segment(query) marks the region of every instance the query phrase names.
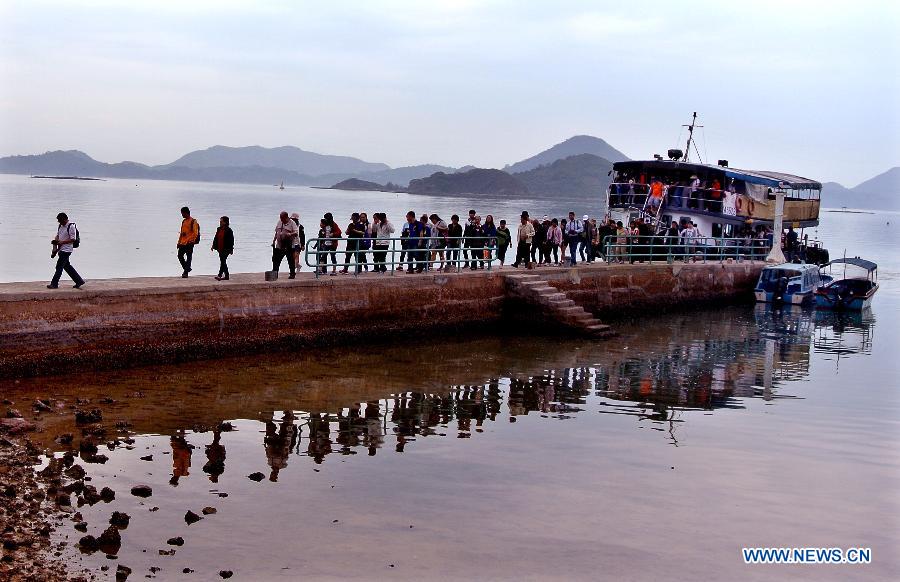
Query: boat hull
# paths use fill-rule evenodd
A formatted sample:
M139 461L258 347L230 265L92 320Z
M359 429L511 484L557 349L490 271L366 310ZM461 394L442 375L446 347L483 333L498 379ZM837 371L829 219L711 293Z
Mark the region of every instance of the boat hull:
M756 290L755 295L757 302L778 304L791 305L808 305L812 303L813 296L811 292L787 293L780 297L776 297L775 293L766 291Z
M871 306L873 297L878 288L877 285L866 294L856 294L845 297L840 297L833 293L829 293L826 291L816 293L815 298L815 303L817 308L836 310L861 311Z

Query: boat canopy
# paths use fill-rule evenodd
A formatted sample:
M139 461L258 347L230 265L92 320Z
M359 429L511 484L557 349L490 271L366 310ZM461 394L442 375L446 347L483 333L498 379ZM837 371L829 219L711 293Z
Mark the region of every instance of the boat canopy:
M642 167L651 170L670 170L707 172L712 171L722 172L726 177L742 180L749 184L755 184L775 188L781 187L789 189L800 190L804 189L821 190L823 184L814 180L794 175L770 171L746 170L708 164L698 164L674 161L658 160L647 160L645 161L637 161L617 162L612 166L615 171L631 169Z
M866 270L868 272L874 272L877 268L877 263L856 257L854 258L840 258L831 261L825 266L841 264L850 264Z
M800 272L812 270L818 271L820 269L817 265L805 263L782 263L782 264L767 266L764 270L784 270Z

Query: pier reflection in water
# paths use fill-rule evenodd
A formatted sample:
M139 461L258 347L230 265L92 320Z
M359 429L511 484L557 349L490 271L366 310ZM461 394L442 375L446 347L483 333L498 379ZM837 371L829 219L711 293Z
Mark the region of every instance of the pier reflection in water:
M133 514L118 559L136 570L160 567L173 574L186 567L209 573L225 567L261 580L294 576L327 577L335 560L370 560L378 563L374 571L339 573L346 577L381 578L393 562L390 577L422 578L438 567L446 577L508 577L527 572L556 577L557 567L536 557L547 543L564 543L583 552L595 547L599 527L622 538L591 557L583 553L563 570L573 577L588 578L601 563L624 576L643 550L649 523L637 508L664 495L707 495L714 514L702 519L674 508L668 530L734 529L734 554L716 559L736 568L738 548L753 541L736 538L762 527L747 516L730 515L733 499L715 501L719 492L736 487L725 475L753 481L782 464L755 447L778 447L749 435L777 429L789 447L810 437L803 426L793 435L757 414L781 399L795 399L817 355L829 366L837 353L843 361L871 353L874 319L870 313L857 318L759 306L667 315L657 324L617 322L621 336L605 342L500 336L472 340L331 349L317 353L247 358L69 377L63 382L25 379L13 389L15 401L33 397L113 399L103 412L107 426L125 420L134 443L106 451L108 463L86 466L96 488L108 484L119 492L116 502L80 508L93 533L102 532L113 508ZM534 504L549 494L564 504L585 505L588 514L558 509L550 522ZM45 418L44 444L59 449L52 437L73 430L65 416ZM187 530L181 516L206 505L218 505L219 512ZM780 484L799 489L822 469L780 474ZM150 483L155 494L145 504L126 494L132 483ZM737 488L726 495L756 506L764 492ZM188 541L175 555L156 555L175 534ZM490 560L489 553L537 554L506 565ZM102 555L72 555L89 568L107 563ZM415 524L417 535L394 539L396 528ZM259 471L275 490L250 481L246 475ZM233 545L240 559L222 555L221 544ZM653 552L672 557L680 551L676 544ZM613 486L623 510L608 507ZM80 537L65 524L56 535ZM667 444L692 452L673 457ZM455 528L482 528L461 537ZM330 531L340 521L351 529ZM443 547L458 557L439 555Z

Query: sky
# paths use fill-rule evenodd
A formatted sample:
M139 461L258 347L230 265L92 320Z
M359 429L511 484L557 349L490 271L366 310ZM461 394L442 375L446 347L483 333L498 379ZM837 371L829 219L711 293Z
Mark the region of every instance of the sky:
M699 113L699 151L704 160L728 159L735 168L779 170L852 186L900 163L900 3L892 0L841 2L792 0L725 2L490 1L458 0L409 1L69 0L0 0L0 155L30 154L59 149L79 149L104 162L168 163L190 151L216 145L292 145L321 153L348 155L396 166L430 163L503 167L580 133L601 137L630 157L642 159L683 144L682 128L694 110Z

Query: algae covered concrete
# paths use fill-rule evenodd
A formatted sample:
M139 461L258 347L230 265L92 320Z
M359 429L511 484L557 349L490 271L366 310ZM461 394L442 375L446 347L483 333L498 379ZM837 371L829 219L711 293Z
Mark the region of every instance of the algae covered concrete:
M5 377L50 375L77 368L112 368L277 350L296 350L308 346L358 343L376 344L392 338L449 335L463 328L492 326L526 308L511 300L506 275L523 271L508 268L477 272L324 277L317 280L307 273L294 280L264 281L262 274L235 275L230 282L216 282L212 277L178 278L150 278L91 281L83 290L46 290L41 283L0 284L0 375ZM531 270L587 310L596 313L748 298L762 263L663 265L583 265L576 268L544 268Z

